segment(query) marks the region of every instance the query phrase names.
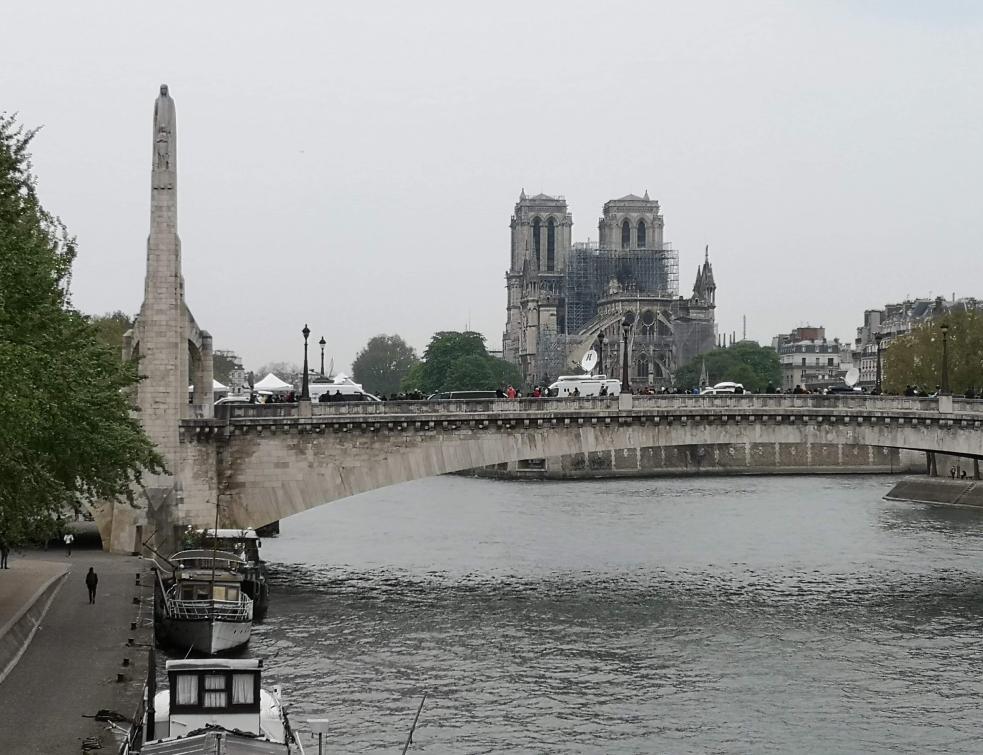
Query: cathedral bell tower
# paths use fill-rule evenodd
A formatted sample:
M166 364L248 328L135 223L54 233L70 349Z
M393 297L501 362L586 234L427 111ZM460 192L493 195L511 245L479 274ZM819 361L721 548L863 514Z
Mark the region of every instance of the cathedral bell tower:
M541 340L555 335L563 328L559 318L562 289L562 278L571 244L572 217L563 197L540 194L529 197L522 189L511 219L511 265L506 275L508 296L506 329L503 335L503 356L509 361L518 364L527 383L533 383L543 378L536 363L536 356Z

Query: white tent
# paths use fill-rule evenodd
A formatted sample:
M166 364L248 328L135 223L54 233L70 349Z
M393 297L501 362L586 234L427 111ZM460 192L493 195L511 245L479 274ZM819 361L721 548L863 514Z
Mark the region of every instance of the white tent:
M293 386L285 382L272 373L268 373L263 379L254 384L254 389L258 391L265 391L273 393L278 393L287 392L293 390Z
M213 380L213 393L223 393L229 391L229 387L225 385L214 379ZM188 386L189 393L193 392L194 388L193 384Z

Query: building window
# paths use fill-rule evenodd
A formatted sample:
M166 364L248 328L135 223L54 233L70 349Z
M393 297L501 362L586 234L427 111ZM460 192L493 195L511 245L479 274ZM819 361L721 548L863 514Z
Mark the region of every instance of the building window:
M650 336L654 334L656 318L654 312L651 310L646 310L642 312L641 318L642 331L643 335Z
M532 223L533 241L534 245L535 269L539 271L540 267L541 238L540 234L541 226L540 218L536 217Z
M636 370L638 378L647 381L649 377L649 363L646 355L640 355L637 360L636 365Z
M630 224L628 220L625 220L622 225L622 241L621 243L622 249L628 249L630 246Z
M552 272L555 270L555 222L553 218L549 218L547 225L547 271Z
M827 366L834 366L834 359L830 357L830 358L827 359Z
M647 244L646 231L646 226L643 220L639 220L637 227L637 248L645 248Z

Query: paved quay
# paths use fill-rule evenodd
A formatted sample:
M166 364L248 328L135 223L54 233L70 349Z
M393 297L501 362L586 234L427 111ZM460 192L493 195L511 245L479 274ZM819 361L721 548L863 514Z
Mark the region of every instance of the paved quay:
M107 723L88 718L101 709L113 710L130 717L136 710L146 674L146 658L152 620L152 584L146 571L147 562L136 557L107 554L97 549L75 549L69 558L61 548L44 551L11 552L9 570L0 570L0 649L19 629L23 633L25 610L36 617L41 600L35 600L46 583L56 588L43 596L51 602L23 655L0 682L0 750L6 755L75 755L89 750L114 753L123 734ZM84 576L91 565L100 577L95 605L89 605ZM0 671L10 657L0 656ZM142 573L140 586L136 585L136 573ZM131 630L131 622L137 622L137 631ZM130 665L123 666L124 658L130 658Z

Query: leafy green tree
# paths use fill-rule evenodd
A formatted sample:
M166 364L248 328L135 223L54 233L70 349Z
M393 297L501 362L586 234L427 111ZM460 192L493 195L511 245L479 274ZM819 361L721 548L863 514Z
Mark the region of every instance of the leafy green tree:
M356 356L352 364L353 376L357 382L361 383L368 392L375 394L388 394L398 392L402 379L420 362L415 350L398 335L383 335L372 337L365 347Z
M230 385L232 371L236 368L239 363L236 356L233 352L225 351L215 351L213 354L213 375L214 379L226 385Z
M501 358L488 356L488 364L491 375L491 383L490 388L504 387L510 385L518 387L522 384L522 376L519 368L515 365Z
M29 146L36 132L23 129L11 116L0 114L0 377L4 389L0 407L0 532L10 542L18 542L46 531L63 508L84 500L132 500L144 470L155 473L163 471L163 460L131 412L128 389L138 382L137 365L122 361L119 349L106 344L93 323L70 305L69 280L77 245L59 219L45 211L40 202L30 161Z
M441 388L446 391L455 390L490 390L495 388L488 362L490 358L475 354L459 357L450 365Z
M401 389L405 391L419 390L424 393L452 390L491 390L501 385L520 385L521 377L517 368L509 363L488 354L484 336L475 332L441 331L434 334L424 354L423 361L409 371L401 384Z
M134 319L120 310L102 315L90 316L89 320L92 324L99 339L110 347L115 350L117 354L122 354L122 343L124 334L133 327Z
M400 382L399 390L403 392L410 392L423 391L423 378L424 362L417 362L407 373Z
M901 394L907 385L916 385L931 390L941 383L943 347L940 326L943 321L948 325L947 344L950 391L960 394L971 388L977 391L983 388L983 315L972 310L950 314L915 327L909 334L892 339L882 352L883 368L883 387L885 392Z
M741 383L752 392L763 392L770 382L775 387L781 385L780 363L777 352L769 347L764 347L752 342L738 342L727 348L719 348L697 357L676 372L674 380L677 386L689 388L699 385L702 367L705 360L710 385L724 381L732 381Z
M465 356L477 356L488 358L484 336L475 332L440 331L434 334L424 353L424 365L421 375L421 390L427 393L450 389L445 387L447 377L454 362Z

